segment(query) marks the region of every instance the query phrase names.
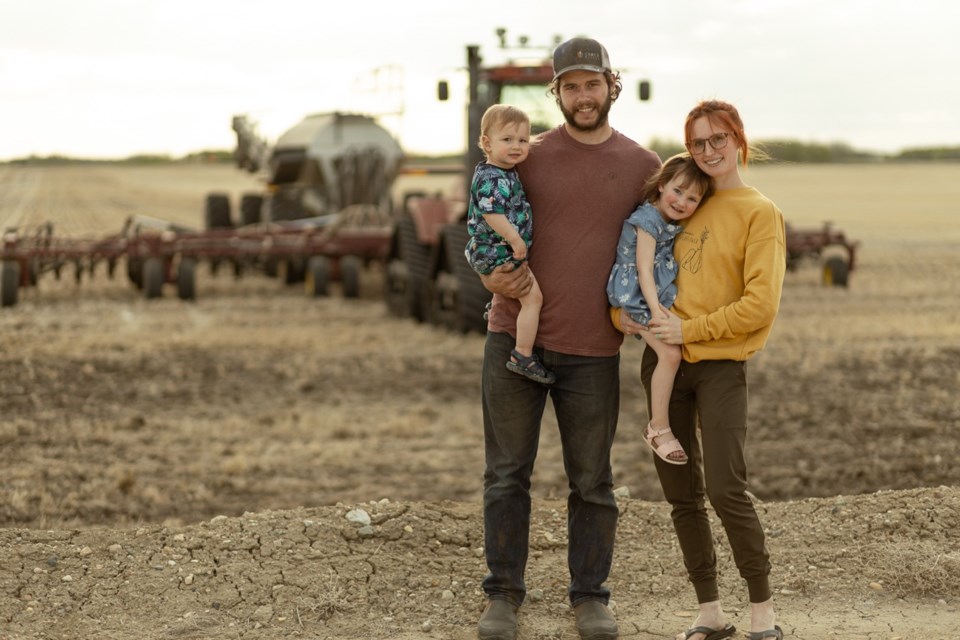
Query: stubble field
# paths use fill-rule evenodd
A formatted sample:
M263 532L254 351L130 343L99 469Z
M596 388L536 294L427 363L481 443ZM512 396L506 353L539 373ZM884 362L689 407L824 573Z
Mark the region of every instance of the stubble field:
M45 277L0 316L0 638L470 638L482 604L481 435L478 385L483 336L455 334L386 315L380 271L366 273L361 300L315 299L266 277L199 271L198 301L143 300L119 271L114 280L101 271L79 283ZM788 274L779 319L768 348L749 364L751 485L769 536L781 624L792 638L956 638L959 625L960 468L956 465L960 416L960 231L954 203L960 200L960 165L755 167L747 179L777 202L792 225L815 228L828 219L862 243L849 289L823 288L814 264ZM26 227L51 221L58 234L95 237L118 232L126 217L138 213L200 228L204 193L257 190L254 179L227 166L23 168L0 165L0 225ZM640 342L628 340L623 349L621 422L613 459L622 512L611 588L624 639L668 637L690 623L694 606L650 459L638 431L646 419L639 379ZM565 482L553 418L547 414L534 481L533 557L527 574L531 597L520 613L522 640L576 638L565 600ZM745 597L719 523L715 523L723 567L722 586L738 627L747 628ZM372 522L355 522L351 510L364 510Z

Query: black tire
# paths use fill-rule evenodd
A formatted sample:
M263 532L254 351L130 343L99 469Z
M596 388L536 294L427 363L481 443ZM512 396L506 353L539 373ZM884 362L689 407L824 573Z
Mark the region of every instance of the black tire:
M357 256L348 255L340 258L339 263L340 276L343 298L359 298L361 291L361 276L363 268L363 261Z
M308 261L305 282L305 286L307 295L313 297L320 297L328 295L331 267L329 259L325 256L317 255L311 257Z
M307 265L302 257L291 257L280 260L278 267L278 277L282 279L283 283L289 285L302 283L305 282Z
M0 306L5 307L11 307L16 305L18 298L18 292L20 284L21 273L20 264L12 260L5 260L0 267Z
M229 195L221 193L211 193L206 196L205 213L205 229L226 228L233 228L232 222Z
M454 325L457 330L463 333L473 331L486 334L487 324L483 317L488 302L492 299L492 295L483 285L479 276L467 261L463 252L469 237L466 221L446 225L442 231L448 259L448 266L457 281L456 303Z
M259 194L245 194L241 196L240 205L240 224L244 226L258 224L261 222L262 216L261 212L264 200L263 196Z
M447 270L439 271L434 283L432 294L433 305L432 318L435 323L449 330L460 330L457 320L456 307L459 285L456 277Z
M143 268L143 291L145 299L155 299L162 297L162 287L164 280L164 266L162 258L150 257L144 261Z
M143 285L143 258L128 255L126 260L127 272L128 277L132 284L138 289L142 289Z
M182 258L179 263L177 273L177 291L178 297L182 300L196 300L196 260L192 258Z
M432 260L432 247L421 243L418 238L415 224L412 218L404 217L397 224L400 256L406 266L407 274L407 280L404 290L406 314L421 322L427 319L426 311L429 307L431 301L426 298L427 290L426 282L430 277L430 268Z
M400 259L391 259L387 265L385 284L385 292L387 308L390 315L400 318L406 317L410 314L406 301L406 288L408 284L408 271L405 264Z
M824 285L828 286L847 287L849 278L849 264L840 256L831 256L826 260L823 270L823 281Z

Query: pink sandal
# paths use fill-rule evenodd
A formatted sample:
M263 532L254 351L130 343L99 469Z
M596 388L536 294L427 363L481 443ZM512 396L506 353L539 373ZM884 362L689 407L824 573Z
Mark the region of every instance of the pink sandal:
M672 435L671 429L652 429L651 424L648 424L644 432L644 439L646 443L660 459L669 464L678 465L685 465L688 461L688 457L679 442L675 437L667 442L657 445L653 442L656 438L666 435ZM670 455L677 452L681 453L683 458L677 457L671 458Z

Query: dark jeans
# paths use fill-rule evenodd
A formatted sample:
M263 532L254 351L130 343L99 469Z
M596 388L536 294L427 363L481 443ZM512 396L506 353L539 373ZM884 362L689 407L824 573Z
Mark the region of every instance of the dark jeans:
M694 363L682 362L675 380L669 408L670 426L691 460L685 466L670 465L655 458L655 465L665 497L672 507L671 515L688 574L700 603L718 600L717 560L704 499L709 499L724 528L740 575L746 581L751 603L763 602L771 597L768 577L771 569L762 526L747 490L747 471L744 453L747 431L747 396L746 363L732 360L717 360ZM645 349L641 367L641 379L646 390L649 411L651 378L658 359L652 349Z
M619 355L604 357L573 356L536 348L544 365L556 375L556 382L548 388L504 368L515 342L507 333L489 333L486 340L482 378L482 401L485 442L484 503L485 554L489 571L482 584L489 599L505 599L520 607L526 594L524 574L528 557L531 501L529 493L547 395L551 398L558 423L566 474L569 482L568 509L568 563L571 580L567 594L574 605L589 598L608 602L609 592L604 586L611 567L618 513L613 487L610 453L615 434L619 409Z

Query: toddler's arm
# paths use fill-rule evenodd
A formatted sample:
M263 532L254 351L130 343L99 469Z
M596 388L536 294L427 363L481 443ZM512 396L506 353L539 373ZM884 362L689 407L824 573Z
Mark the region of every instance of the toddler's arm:
M502 237L510 244L515 258L519 260L526 260L527 252L527 248L526 244L514 226L510 223L505 214L487 213L483 215L484 220Z
M652 319L666 319L661 311L656 283L654 277L654 260L656 249L656 239L640 227L635 227L637 234L637 249L636 262L641 292L651 312Z

